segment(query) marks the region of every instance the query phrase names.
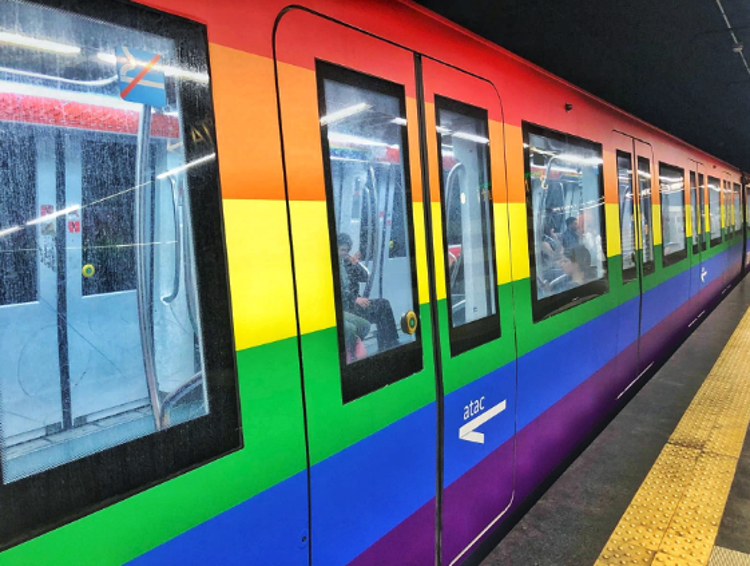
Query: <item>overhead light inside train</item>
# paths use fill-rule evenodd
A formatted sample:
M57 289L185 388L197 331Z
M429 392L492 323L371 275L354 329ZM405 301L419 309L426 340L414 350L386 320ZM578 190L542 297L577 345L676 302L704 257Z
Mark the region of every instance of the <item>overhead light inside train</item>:
M157 179L161 180L166 178L177 173L184 171L193 167L209 161L216 158L216 153L212 153L207 155L186 164L166 171L157 175Z
M162 72L167 76L181 78L206 83L210 80L207 74L191 71L185 69L159 64L153 66L153 69L157 71ZM116 56L111 53L106 53L100 52L96 54L98 59L104 62L112 64L116 64L117 60Z
M7 32L0 32L0 43L12 44L18 46L61 54L70 55L75 55L80 54L82 48L75 46L26 36Z
M451 134L453 137L477 143L485 144L489 144L489 139L485 137L469 133L458 131L460 132L454 132Z
M356 145L360 145L376 147L389 147L394 149L400 147L396 144L390 144L357 136L335 132L328 133L329 142Z
M61 216L67 215L77 211L81 209L81 205L73 205L60 210L56 212L35 218L27 222L25 226L30 226L34 225L48 222L53 220Z
M602 159L594 157L589 158L574 154L560 154L554 157L557 159L571 163L583 165L599 165L603 163Z
M0 231L0 237L3 237L19 231L22 228L19 226L14 226L9 228L1 230Z
M368 110L373 107L365 102L350 106L326 115L320 118L320 125L328 125L342 120Z
M391 123L403 126L407 125L407 120L404 118L398 117L391 120Z

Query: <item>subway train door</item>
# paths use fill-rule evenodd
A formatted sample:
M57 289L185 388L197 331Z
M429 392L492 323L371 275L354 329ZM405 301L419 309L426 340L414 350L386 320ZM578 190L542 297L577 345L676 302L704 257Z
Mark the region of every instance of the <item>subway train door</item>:
M689 169L688 173L691 211L690 217L692 229L691 258L691 273L690 277L691 297L698 295L704 286L705 272L702 263L706 249L705 208L705 192L706 184L704 168L703 164L693 160L689 160Z
M274 38L287 193L292 240L310 465L312 563L329 566L359 561L366 563L430 563L434 560L437 426L435 366L425 244L427 240L423 213L417 90L413 53L300 9L289 9L280 17Z
M434 263L440 342L443 403L441 456L442 474L441 538L442 564L457 563L511 506L514 487L516 375L516 354L510 271L510 246L508 228L508 196L506 188L501 101L493 85L489 82L426 58L420 60L424 91L426 144L428 157Z
M650 362L644 363L646 357L641 337L644 332L644 295L655 269L653 229L652 172L652 158L650 145L620 132L614 131L618 185L618 209L620 232L622 282L630 299L624 307L624 316L620 317L619 340L619 351L630 351L629 356L622 356L624 366L620 370L626 386L621 395L625 393L648 368Z

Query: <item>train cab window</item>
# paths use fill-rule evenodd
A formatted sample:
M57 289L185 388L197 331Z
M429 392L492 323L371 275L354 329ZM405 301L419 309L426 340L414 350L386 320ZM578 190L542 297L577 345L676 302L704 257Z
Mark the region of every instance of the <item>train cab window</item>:
M742 218L741 195L741 187L739 183L734 183L733 186L734 220L735 231L738 233L741 232L742 224Z
M133 4L110 2L74 4L64 10L39 3L8 1L0 12L0 31L7 39L0 47L0 100L5 100L0 135L0 177L6 198L0 199L0 326L3 330L0 364L0 542L1 550L240 447L234 350L231 328L208 66L205 26Z
M707 234L706 208L707 204L706 188L705 175L702 173L698 173L698 200L700 212L700 244L702 252L707 250L707 241L709 237Z
M28 218L34 217L37 206L36 194L33 188L36 184L36 163L35 159L33 131L22 125L4 123L0 130L0 185L4 194L0 201L0 275L0 306L27 303L38 300L38 256L37 243L40 229L22 229L21 227ZM23 161L24 167L14 166Z
M722 239L721 214L721 197L722 187L718 178L708 176L708 186L709 198L708 202L709 208L709 224L711 245L714 246L720 244Z
M685 193L684 170L664 163L659 163L659 172L660 193L661 201L662 247L663 265L670 265L687 257L685 217Z
M535 322L546 318L608 292L609 286L606 256L606 239L601 145L587 140L524 123L527 211L528 215L533 315Z
M414 259L411 205L404 90L402 86L319 61L317 67L321 137L324 159L336 307L343 400L349 402L419 371L422 366L422 359Z
M490 174L488 120L486 111L445 98L436 96L435 101L441 189L443 213L443 230L446 278L448 293L451 353L455 355L500 336L493 231L492 191Z
M636 229L633 184L632 157L628 152L617 151L618 190L622 259L622 268L623 284L637 279L636 235Z
M643 157L638 157L637 162L638 166L637 171L637 175L640 200L641 237L643 269L644 276L655 272L655 263L653 227L652 178L650 168L650 159Z

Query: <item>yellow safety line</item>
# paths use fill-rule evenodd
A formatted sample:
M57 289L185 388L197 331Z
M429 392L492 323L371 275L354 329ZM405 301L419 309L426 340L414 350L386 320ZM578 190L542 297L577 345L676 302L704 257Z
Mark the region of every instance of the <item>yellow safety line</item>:
M597 560L595 566L638 564L685 566L708 565L750 420L750 380L747 375L750 364L750 310L748 310L633 499Z

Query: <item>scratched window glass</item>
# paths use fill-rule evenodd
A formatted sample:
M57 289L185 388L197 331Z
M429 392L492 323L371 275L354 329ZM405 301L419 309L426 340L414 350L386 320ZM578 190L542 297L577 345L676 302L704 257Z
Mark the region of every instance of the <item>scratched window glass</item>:
M722 188L719 179L708 176L709 210L709 223L711 246L716 245L721 242L722 237L721 214L721 196Z
M603 188L601 146L563 134L530 128L526 135L527 169L527 200L531 225L530 244L533 250L533 284L536 302L553 297L559 298L547 302L548 308L536 307L535 319L546 317L608 291Z
M0 59L0 179L4 193L0 205L0 433L3 483L9 483L210 413L197 289L191 207L193 196L185 171L215 158L213 142L201 124L183 124L186 85L208 87L206 61L196 61L191 69L178 62L174 40L55 10L18 2L5 2L0 13ZM188 163L183 145L184 128L205 152Z

